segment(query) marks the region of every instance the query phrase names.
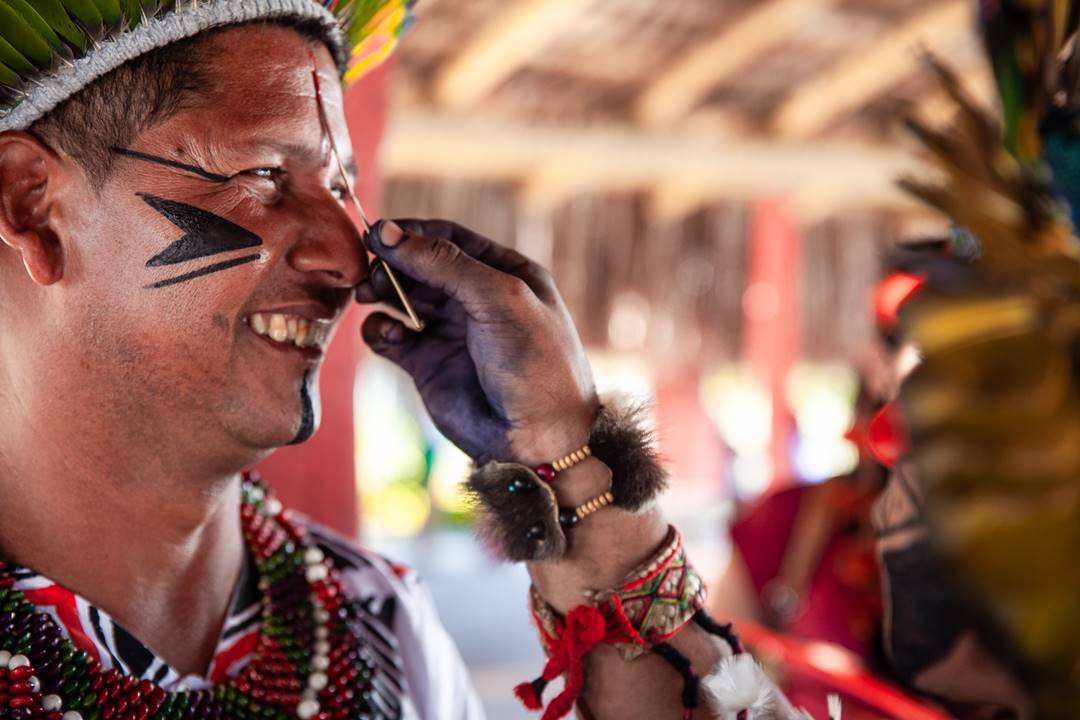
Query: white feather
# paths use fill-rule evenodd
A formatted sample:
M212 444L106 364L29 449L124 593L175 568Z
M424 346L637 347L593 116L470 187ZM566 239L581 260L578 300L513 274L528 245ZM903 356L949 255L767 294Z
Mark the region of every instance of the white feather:
M827 694L827 700L829 716L829 720L842 720L842 704L839 695L835 694Z
M747 710L747 720L803 720L806 716L795 711L787 700L752 657L746 653L728 657L721 661L715 672L702 679L702 686L714 712L716 720L736 720L740 711Z

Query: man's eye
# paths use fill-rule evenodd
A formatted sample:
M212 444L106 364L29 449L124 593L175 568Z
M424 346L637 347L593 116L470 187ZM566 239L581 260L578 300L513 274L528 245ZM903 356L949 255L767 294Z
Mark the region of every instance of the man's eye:
M285 176L285 172L282 168L274 167L262 167L244 171L241 175L269 180L277 185L281 185Z
M348 196L348 192L346 188L342 185L335 185L331 187L331 192L333 195L339 202L344 203Z

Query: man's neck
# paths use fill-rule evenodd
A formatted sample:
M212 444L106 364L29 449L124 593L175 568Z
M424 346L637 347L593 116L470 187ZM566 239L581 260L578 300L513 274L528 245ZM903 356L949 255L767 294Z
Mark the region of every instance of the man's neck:
M40 448L32 463L27 462L29 445L15 446L0 443L0 556L31 568L74 591L105 611L180 673L206 673L245 557L239 515L240 493L239 475L170 470L148 460L137 476L127 469L136 465L128 458L122 468L96 454L59 453Z

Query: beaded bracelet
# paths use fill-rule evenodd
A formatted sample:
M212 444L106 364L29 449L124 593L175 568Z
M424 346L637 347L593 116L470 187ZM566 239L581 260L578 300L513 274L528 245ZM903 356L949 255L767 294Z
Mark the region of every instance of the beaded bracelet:
M583 462L587 459L592 456L592 451L589 445L587 444L581 448L551 463L545 463L534 469L539 477L549 484L553 483L556 478L558 473L564 472Z
M559 559L565 552L567 543L565 533L589 516L612 504L615 499L611 485L602 493L578 506L559 506L552 485L558 474L580 464L592 455L587 445L562 458L534 469L511 463L489 463L473 472L467 486L480 508L477 525L478 533L496 550L509 559L515 561Z
M590 515L613 503L614 497L610 488L600 495L576 507L559 507L559 522L564 531L573 527Z
M548 561L560 559L567 549L566 531L590 515L608 506L616 506L631 511L640 510L666 486L666 474L659 462L651 432L647 429L644 408L605 398L586 445L553 462L531 468L518 464L493 461L474 469L466 486L477 507L477 530L482 539L498 554L512 561ZM612 483L606 492L576 508L559 508L552 487L559 474L591 458L596 458L612 471Z

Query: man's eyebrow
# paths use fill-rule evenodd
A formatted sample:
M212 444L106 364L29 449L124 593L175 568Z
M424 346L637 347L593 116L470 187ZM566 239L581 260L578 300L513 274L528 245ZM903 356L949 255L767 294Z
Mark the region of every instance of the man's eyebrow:
M208 171L198 166L125 148L113 147L109 149L115 154L180 170L193 174L207 180L218 183L226 183L231 179L227 176Z

